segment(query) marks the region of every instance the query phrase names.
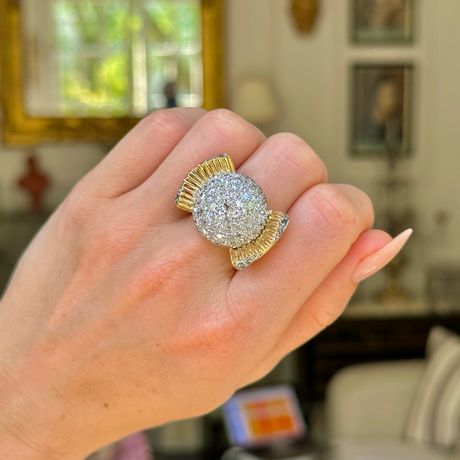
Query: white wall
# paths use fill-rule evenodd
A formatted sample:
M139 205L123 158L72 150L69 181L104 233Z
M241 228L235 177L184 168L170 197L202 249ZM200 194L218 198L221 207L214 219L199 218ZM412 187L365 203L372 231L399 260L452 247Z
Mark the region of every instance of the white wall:
M100 161L106 150L101 146L94 144L83 144L73 143L60 145L50 145L38 147L34 152L39 160L40 169L51 179L51 186L45 195L45 206L51 210L59 204L69 192L74 184ZM17 180L24 174L29 151L22 149L15 149L0 145L0 211L12 211L29 209L29 201L26 193L18 187Z
M273 131L292 131L306 140L324 160L329 170L331 182L347 182L356 185L375 198L377 189L376 184L385 168L381 160L352 159L348 153L350 65L358 61L412 61L416 65L414 117L414 154L402 167L413 180L413 199L418 215L413 239L408 248L411 253L412 265L406 274L406 284L416 291L423 289L424 266L434 260L460 259L460 182L458 174L460 167L459 135L460 131L460 57L458 50L460 43L460 3L449 0L418 0L416 12L417 37L414 45L407 47L360 47L352 45L348 38L348 30L350 6L348 0L323 0L319 2L321 10L314 34L300 36L294 28L290 14L290 0L230 0L228 4L229 24L229 85L231 90L245 74L261 73L270 77L275 84L283 109L281 120L273 127ZM452 218L444 243L431 239L434 228L434 213L439 210L447 210ZM377 277L373 282L374 286L383 280Z

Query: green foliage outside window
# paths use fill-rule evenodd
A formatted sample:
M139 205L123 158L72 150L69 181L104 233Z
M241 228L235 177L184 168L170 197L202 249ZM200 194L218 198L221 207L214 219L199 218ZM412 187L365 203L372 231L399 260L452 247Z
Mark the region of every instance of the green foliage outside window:
M140 86L147 88L147 94L142 95L149 111L159 107L158 102L162 98L163 86L171 80L171 68L176 79L178 91L184 94L192 94L191 74L199 72L200 60L195 59L201 52L200 0L54 0L52 12L58 59L57 66L62 115L109 116L121 116L132 115L135 101L140 96L135 94L136 82L142 80ZM140 62L146 74L135 70ZM160 97L152 98L152 94ZM153 106L151 101L157 101Z

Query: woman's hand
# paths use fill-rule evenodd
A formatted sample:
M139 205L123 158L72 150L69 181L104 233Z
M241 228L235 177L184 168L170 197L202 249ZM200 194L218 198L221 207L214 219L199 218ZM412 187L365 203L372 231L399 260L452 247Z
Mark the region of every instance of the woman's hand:
M368 196L351 186L327 184L326 166L307 144L292 134L278 134L266 140L260 131L229 111L219 110L207 113L200 109L174 109L157 112L143 120L100 164L77 184L24 253L0 306L0 441L3 459L80 459L103 445L135 431L177 419L203 414L222 404L237 389L264 376L285 355L318 333L340 315L357 284L351 278L359 261L392 241L386 233L372 230L373 212ZM277 245L263 258L239 273L233 269L227 249L212 245L199 234L189 214L176 208L173 197L187 173L202 161L226 151L240 171L258 182L267 196L269 208L290 212L290 225Z

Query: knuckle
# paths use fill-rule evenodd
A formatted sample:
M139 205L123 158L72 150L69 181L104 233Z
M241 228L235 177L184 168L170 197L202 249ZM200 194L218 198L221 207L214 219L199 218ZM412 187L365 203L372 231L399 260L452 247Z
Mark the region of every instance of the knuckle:
M312 218L315 226L327 234L330 234L335 237L340 235L347 236L350 229L355 229L358 220L355 206L347 194L336 187L326 184L320 184L311 188L308 193L310 197L310 201L313 208Z
M306 172L310 181L327 181L327 170L324 163L321 159L307 143L297 135L289 133L279 133L271 136L271 141L278 155L282 155L283 160L295 165L300 176L306 180Z
M324 329L329 326L336 321L339 315L338 311L331 311L322 307L317 310L309 310L308 326L300 329L304 331L309 331L308 333L304 333L303 340L307 341L311 339L311 322L313 322L313 327L316 333Z
M160 132L163 136L174 135L183 136L190 128L190 123L183 117L181 115L178 109L163 109L154 112L147 116L143 121L148 132L154 134Z
M364 192L358 189L356 189L359 194L361 198L360 199L361 206L363 210L363 215L365 216L364 220L365 220L364 224L366 228L371 228L374 222L375 217L373 205L371 200L369 196Z
M311 149L300 137L294 134L288 133L277 133L270 138L280 153L289 155L291 153L299 154L297 153L305 154L308 149L310 154Z
M225 138L233 141L237 140L242 137L245 141L250 135L249 124L244 119L232 112L226 109L216 109L204 116L205 122L211 126L213 130Z

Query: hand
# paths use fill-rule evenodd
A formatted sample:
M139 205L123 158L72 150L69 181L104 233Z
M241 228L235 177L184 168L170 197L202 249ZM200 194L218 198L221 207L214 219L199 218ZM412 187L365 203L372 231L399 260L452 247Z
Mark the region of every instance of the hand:
M231 112L220 110L208 113L200 109L176 109L156 112L145 119L92 171L80 181L42 229L22 257L0 306L0 441L3 459L77 460L108 443L137 430L211 411L229 398L235 390L264 376L285 355L305 342L338 317L357 285L351 276L360 261L392 241L386 233L370 230L374 217L368 196L349 185L328 185L325 165L306 143L292 134L278 134L266 140L260 131ZM263 258L241 272L234 272L227 249L210 244L198 233L189 214L175 208L174 196L185 175L199 163L224 151L230 155L239 171L259 182L267 197L269 208L289 211L290 225L276 246Z

